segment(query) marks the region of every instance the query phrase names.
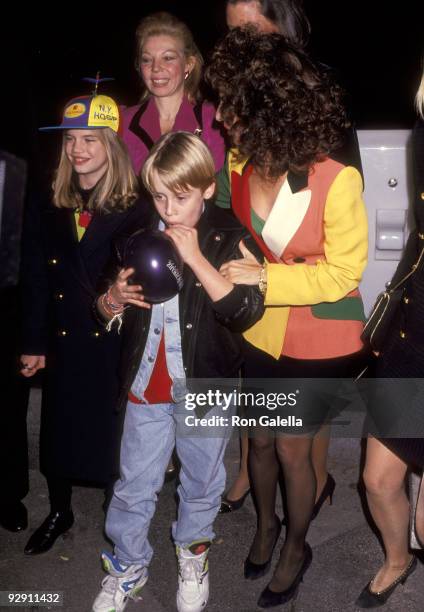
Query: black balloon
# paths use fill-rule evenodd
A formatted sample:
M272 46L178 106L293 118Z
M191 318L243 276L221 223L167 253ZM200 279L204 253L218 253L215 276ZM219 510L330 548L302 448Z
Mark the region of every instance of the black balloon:
M183 286L183 262L172 241L164 232L157 230L148 230L142 229L133 234L126 243L124 254L124 268L135 268L135 272L131 278L131 284L142 284L145 302L160 303L168 300L177 294Z

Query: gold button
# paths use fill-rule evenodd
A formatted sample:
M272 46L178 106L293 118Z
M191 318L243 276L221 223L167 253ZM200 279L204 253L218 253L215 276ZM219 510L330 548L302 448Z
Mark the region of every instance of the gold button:
M58 262L58 260L54 258L51 259L47 262L51 265L56 265Z
M405 296L403 299L403 300L405 304L409 304L409 298Z
M65 330L60 330L59 332L59 336L65 337L67 335L67 331Z
M419 233L418 235L421 240L424 240L424 235L423 233Z
M420 196L423 201L424 199L424 192L422 192Z
M406 333L404 331L400 331L400 337L403 339L407 338L406 337Z
M100 332L96 331L93 333L93 337L97 338L100 337L101 333L100 335Z

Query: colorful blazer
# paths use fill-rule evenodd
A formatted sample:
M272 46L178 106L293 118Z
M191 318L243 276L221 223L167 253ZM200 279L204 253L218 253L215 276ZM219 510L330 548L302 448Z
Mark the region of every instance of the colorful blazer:
M298 175L289 172L260 235L253 229L249 187L249 177L254 167L246 161L238 163L235 152L230 151L225 168L220 172L217 205L232 208L236 216L252 233L265 256L267 263L267 289L265 299L265 313L262 319L244 334L246 339L256 347L277 358L282 355L300 359L316 359L331 358L354 353L362 348L360 337L365 317L358 286L367 262L368 232L366 212L362 197L362 180L359 171L329 158L315 164L306 174Z
M153 98L149 98L144 104L127 108L122 111L122 137L128 148L135 172L139 173L153 145L161 136L159 114ZM214 106L206 102L192 105L185 96L176 117L172 132L182 130L197 133L208 146L212 153L217 171L222 168L225 157L225 144L219 128L215 121L215 111Z

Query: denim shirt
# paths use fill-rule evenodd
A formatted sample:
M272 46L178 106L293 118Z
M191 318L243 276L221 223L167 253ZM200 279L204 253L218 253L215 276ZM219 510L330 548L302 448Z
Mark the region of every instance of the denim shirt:
M134 395L147 403L144 393L149 383L155 364L162 334L164 334L165 351L168 373L172 381L171 390L171 395L175 403L181 401L186 395L186 384L182 353L182 348L179 315L179 294L169 300L160 304L153 304L151 314L151 320L147 340L137 374L132 386L131 391ZM161 220L158 229L163 230L165 226Z

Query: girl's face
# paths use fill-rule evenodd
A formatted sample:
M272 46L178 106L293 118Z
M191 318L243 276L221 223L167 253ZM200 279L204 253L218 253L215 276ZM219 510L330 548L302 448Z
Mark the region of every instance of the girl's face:
M140 66L141 76L145 86L153 96L162 97L167 97L183 93L186 74L190 72L194 65L194 58L186 58L182 42L177 38L166 35L157 35L148 37L143 47L140 59Z
M256 26L261 32L266 33L279 32L277 25L262 15L260 3L254 0L249 1L241 1L234 4L227 3L226 12L226 16L227 26L231 29L237 27L242 27L250 24Z
M157 211L167 226L172 226L178 224L184 225L188 227L195 227L203 211L203 206L204 200L212 197L215 187L213 183L204 191L199 188L190 187L185 191L171 191L162 181L158 172L154 170L152 183L154 190L152 193L154 204Z
M108 160L105 146L99 136L99 130L72 129L66 131L64 135L65 149L66 155L78 177L80 186L83 188L88 189L95 186L100 179L105 173L108 167Z

